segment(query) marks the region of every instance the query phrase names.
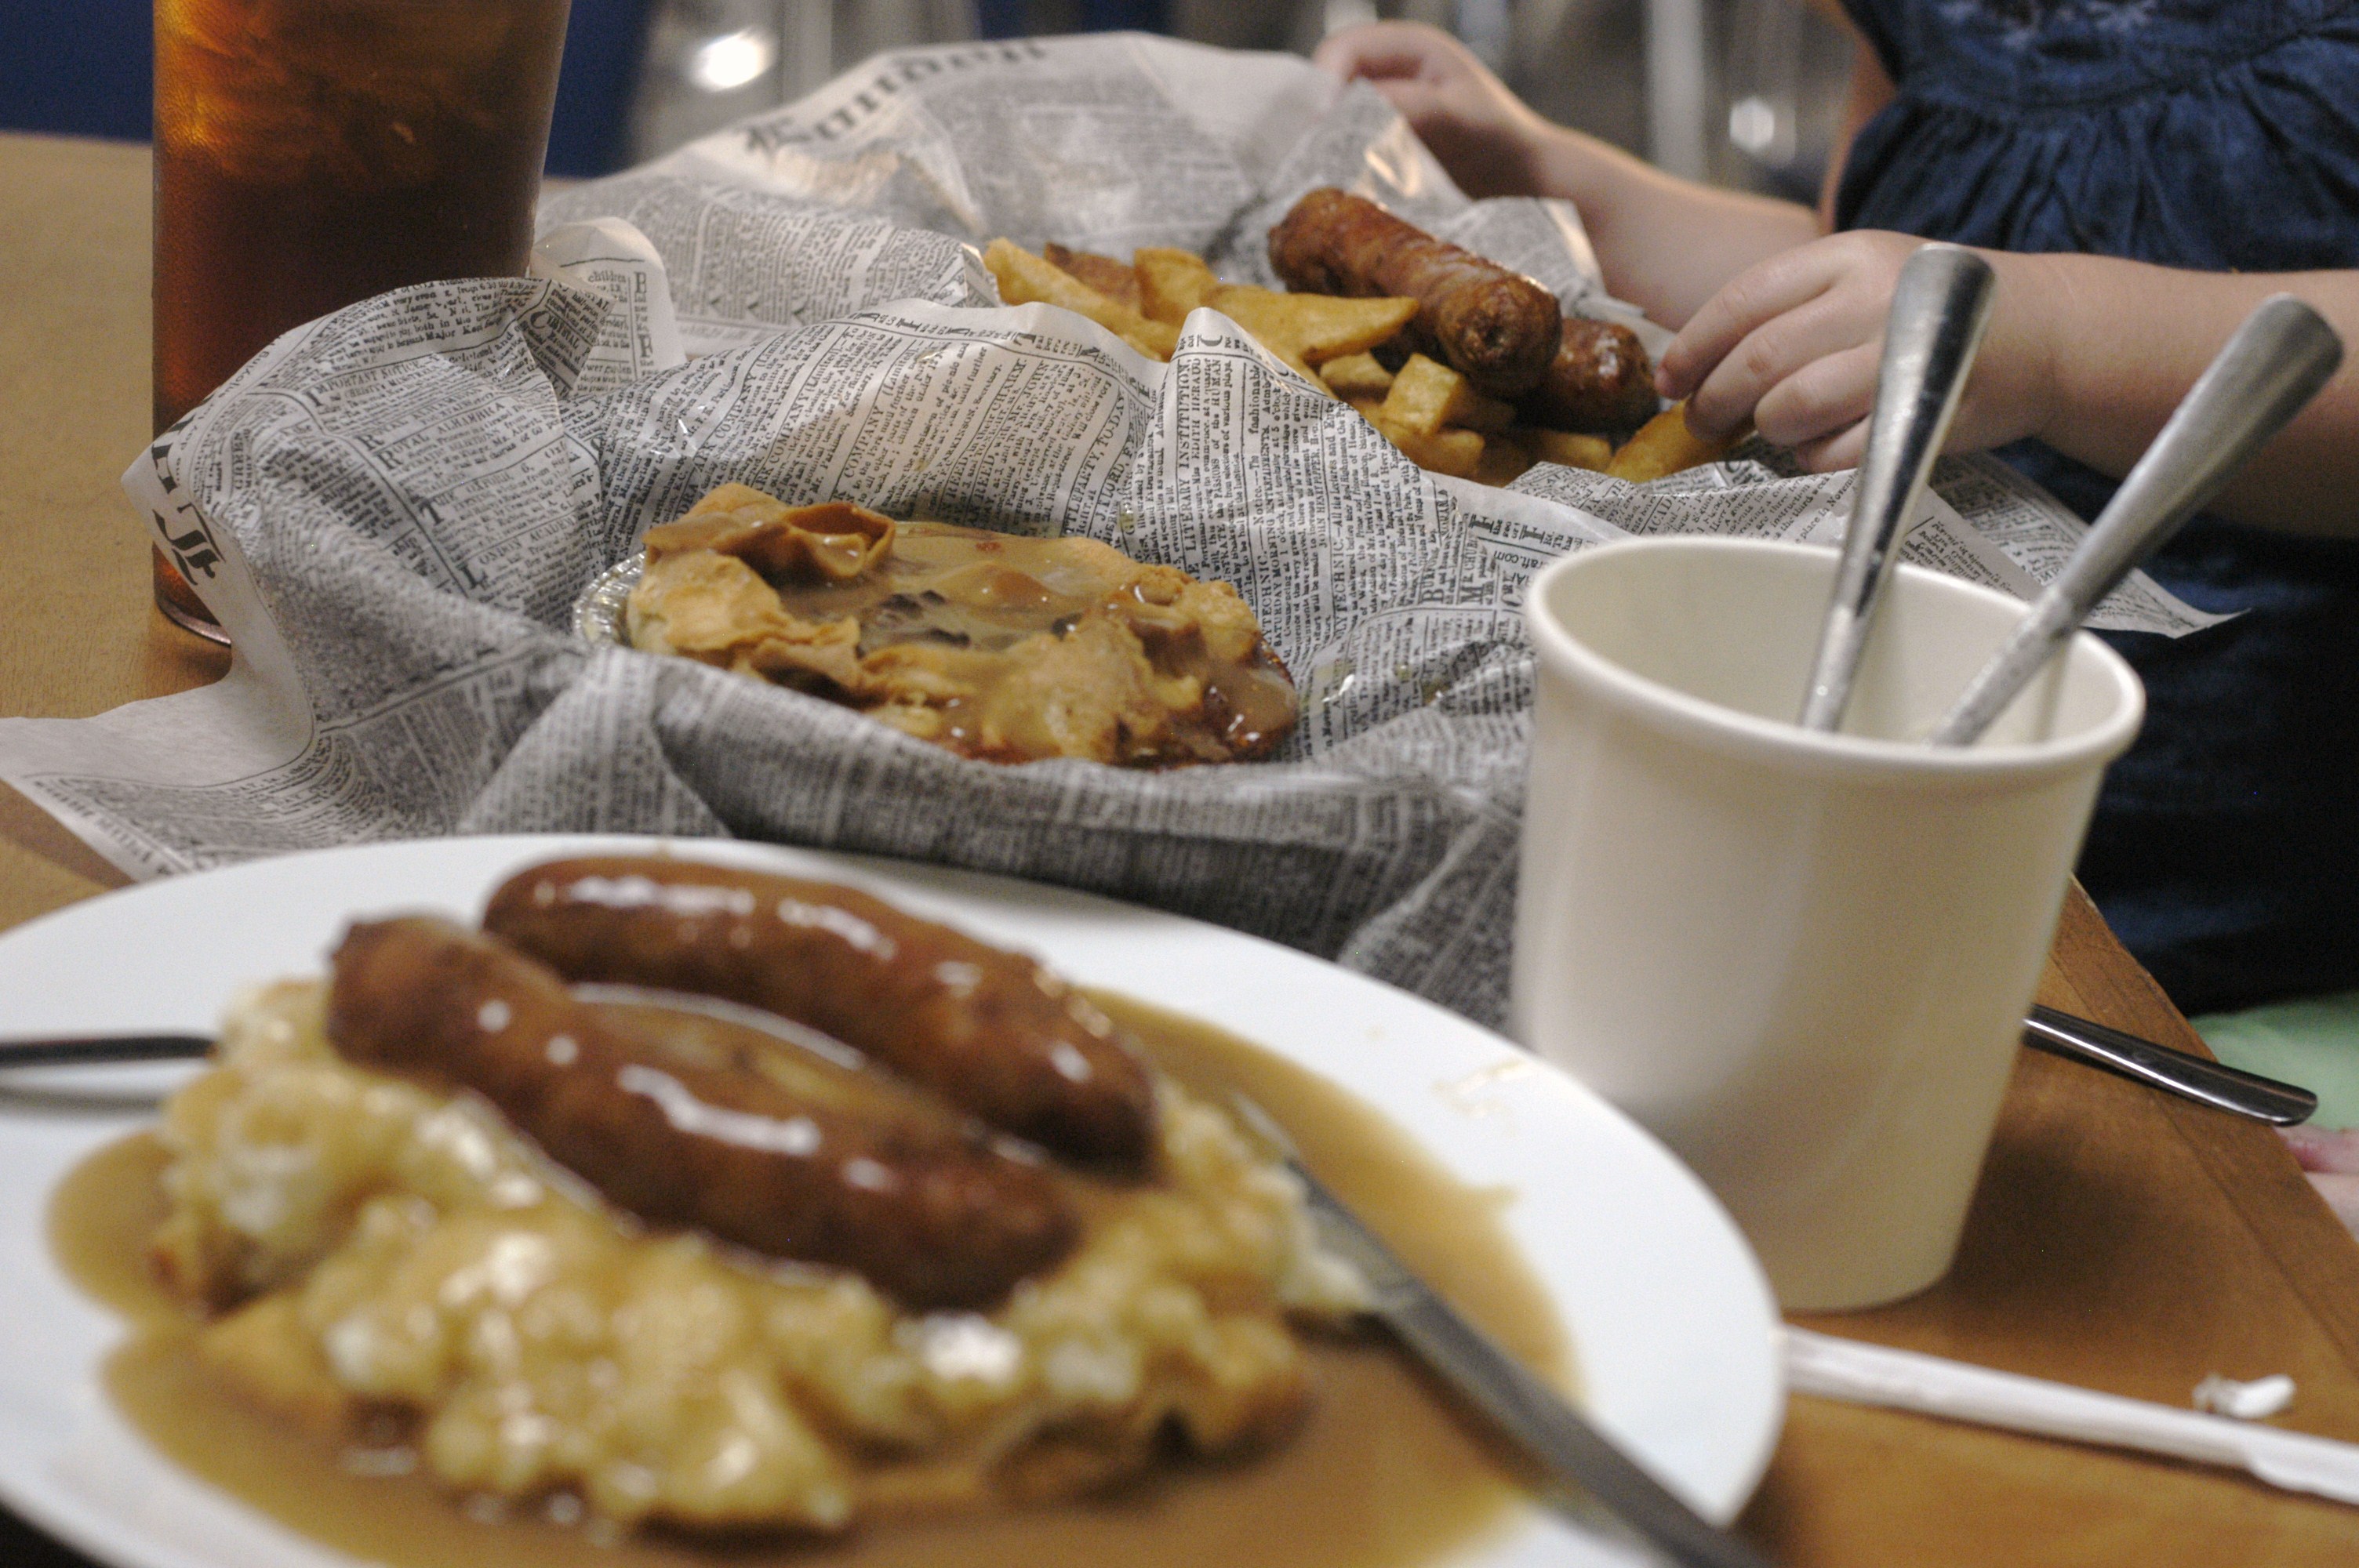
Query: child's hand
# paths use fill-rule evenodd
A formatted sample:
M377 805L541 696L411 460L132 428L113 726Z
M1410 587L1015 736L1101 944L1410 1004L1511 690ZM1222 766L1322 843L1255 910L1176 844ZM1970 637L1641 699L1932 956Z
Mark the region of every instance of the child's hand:
M1894 232L1854 232L1828 236L1772 256L1730 281L1690 319L1661 357L1657 385L1665 396L1689 398L1688 420L1699 435L1717 437L1751 419L1765 438L1793 449L1808 468L1822 471L1854 466L1860 460L1877 380L1886 319L1902 266L1924 241ZM1993 317L1944 449L1977 451L2042 429L2053 385L2047 361L2047 335L2037 323L2047 297L2042 257L1981 252L1998 274Z
M2348 1228L2359 1234L2359 1130L2334 1130L2299 1126L2280 1129L2293 1154L2313 1185Z
M1343 29L1321 42L1312 62L1344 80L1365 79L1391 102L1462 189L1474 197L1534 193L1537 185L1531 159L1546 124L1459 41L1437 28L1411 22L1381 22Z

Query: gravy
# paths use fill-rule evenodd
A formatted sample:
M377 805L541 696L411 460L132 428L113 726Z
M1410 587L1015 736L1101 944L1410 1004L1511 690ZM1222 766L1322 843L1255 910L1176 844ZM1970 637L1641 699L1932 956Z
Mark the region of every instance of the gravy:
M1306 1339L1318 1392L1305 1424L1274 1451L1233 1463L1180 1462L1108 1498L953 1517L879 1520L840 1538L707 1539L655 1531L621 1536L555 1522L537 1509L504 1514L456 1501L419 1474L386 1474L385 1455L340 1454L242 1400L200 1366L190 1347L198 1319L156 1283L145 1266L147 1239L163 1215L164 1149L150 1133L104 1147L70 1174L51 1199L49 1235L59 1260L84 1291L126 1315L136 1331L108 1360L103 1380L125 1416L180 1465L317 1541L397 1568L436 1568L468 1561L544 1568L1405 1568L1451 1553L1503 1525L1525 1494L1514 1465L1407 1356L1378 1333ZM1198 1088L1231 1087L1249 1095L1289 1130L1309 1162L1423 1274L1511 1350L1569 1388L1571 1353L1551 1306L1497 1220L1504 1195L1459 1184L1390 1123L1346 1091L1216 1029L1102 993L1094 1000L1140 1037L1164 1069Z

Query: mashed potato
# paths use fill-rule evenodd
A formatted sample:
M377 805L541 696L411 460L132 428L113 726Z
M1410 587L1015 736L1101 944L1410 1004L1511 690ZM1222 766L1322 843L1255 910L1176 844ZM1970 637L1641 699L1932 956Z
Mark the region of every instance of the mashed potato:
M549 1164L484 1105L347 1065L325 1043L321 985L287 981L243 998L226 1021L215 1067L174 1098L167 1115L168 1216L154 1241L158 1265L175 1288L220 1313L201 1337L204 1357L257 1399L347 1443L389 1432L450 1487L513 1500L569 1492L614 1521L838 1529L864 1512L1072 1493L1145 1465L1169 1428L1200 1452L1223 1452L1282 1435L1307 1398L1304 1361L1288 1317L1328 1318L1354 1305L1353 1280L1312 1245L1296 1184L1220 1111L1166 1081L1160 1089L1161 1176L1152 1187L1087 1186L1085 1236L1070 1258L988 1314L906 1312L855 1275L734 1253L698 1234L646 1232Z

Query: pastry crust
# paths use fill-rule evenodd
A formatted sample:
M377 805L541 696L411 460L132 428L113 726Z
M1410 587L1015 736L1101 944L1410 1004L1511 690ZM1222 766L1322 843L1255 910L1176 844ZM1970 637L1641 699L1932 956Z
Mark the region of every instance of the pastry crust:
M696 659L855 708L908 733L973 758L1008 763L1071 756L1114 765L1154 768L1261 759L1277 749L1299 711L1291 680L1250 610L1227 583L1200 581L1171 567L1147 565L1086 537L1043 539L929 523L902 524L842 503L797 509L740 484L715 490L678 523L649 531L647 571L627 602L626 629L633 647Z

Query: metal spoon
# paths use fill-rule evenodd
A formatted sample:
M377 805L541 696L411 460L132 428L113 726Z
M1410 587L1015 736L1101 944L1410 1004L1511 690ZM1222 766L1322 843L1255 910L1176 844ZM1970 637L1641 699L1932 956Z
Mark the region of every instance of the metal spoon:
M2052 582L1930 736L1930 745L1971 745L2082 623L2096 603L2206 503L2262 445L2277 433L2333 374L2343 360L2343 345L2329 325L2310 307L2289 295L2267 298L2245 319L2182 401Z
M1931 466L1949 428L1989 317L1995 287L1990 266L1971 252L1953 245L1928 244L1905 264L1888 312L1876 394L1838 568L1799 721L1805 730L1831 731L1839 727L1879 600L1919 501Z

